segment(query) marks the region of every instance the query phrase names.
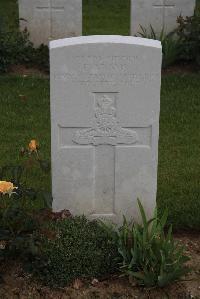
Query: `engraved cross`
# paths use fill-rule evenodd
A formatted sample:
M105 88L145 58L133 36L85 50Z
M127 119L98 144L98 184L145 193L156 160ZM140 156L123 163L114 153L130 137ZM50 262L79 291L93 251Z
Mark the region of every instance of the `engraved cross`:
M153 8L159 8L163 9L162 15L163 21L163 27L165 26L165 22L166 12L167 9L171 9L175 8L175 3L174 1L176 0L160 0L158 1L154 0L153 4Z
M36 9L40 11L44 11L48 13L49 15L50 21L49 28L50 26L49 32L50 30L50 37L52 37L53 30L52 25L53 27L52 23L53 15L54 14L58 12L63 12L65 8L64 7L63 5L61 6L53 4L54 0L48 0L48 4L46 5L40 5L36 6Z
M73 142L80 145L94 145L94 176L95 192L94 197L95 199L92 216L96 217L101 216L113 216L115 213L114 201L115 203L115 164L116 146L128 146L136 144L138 140L138 133L133 129L122 128L117 120L116 101L116 93L95 93L95 101L94 120L91 128L77 130L73 137Z

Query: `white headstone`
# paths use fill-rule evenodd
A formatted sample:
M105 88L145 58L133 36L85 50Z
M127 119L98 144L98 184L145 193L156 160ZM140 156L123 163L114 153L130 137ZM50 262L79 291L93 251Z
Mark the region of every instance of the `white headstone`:
M163 28L166 33L173 31L178 25L176 21L177 21L177 17L181 15L185 17L186 16L192 16L194 13L194 11L196 0L131 0L131 35L138 35L138 32L142 32L141 31L140 25L150 31L150 24L158 35L161 32Z
M159 123L161 60L161 45L159 41L150 40L132 37L112 36L87 36L54 41L50 42L51 94L52 151L52 169L53 205L54 210L68 209L74 214L84 214L90 218L98 218L109 219L117 223L121 223L123 214L129 219L133 216L137 217L137 198L141 199L150 218L156 203L157 179L157 166Z
M66 37L78 36L82 34L82 0L19 0L19 7L20 27L23 31L26 27L30 33L30 40L37 46L43 43L48 45L49 41L53 39L65 38Z

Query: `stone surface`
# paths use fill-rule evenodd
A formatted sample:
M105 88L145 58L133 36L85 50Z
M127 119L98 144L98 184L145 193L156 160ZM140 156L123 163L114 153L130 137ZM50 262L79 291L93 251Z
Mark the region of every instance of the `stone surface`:
M43 43L48 45L49 41L53 39L65 38L66 37L78 36L82 34L82 0L19 0L19 16L22 20L20 22L20 27L23 31L26 27L30 33L30 38L36 47L37 46Z
M156 203L158 138L159 132L160 84L161 68L161 42L132 37L110 36L88 36L54 41L50 42L51 89L52 156L52 170L53 206L54 210L69 209L72 214L84 214L91 218L109 219L117 223L121 223L123 214L129 219L134 216L138 218L137 198L141 198L149 217L151 216Z
M178 16L182 15L183 16L193 16L196 0L131 0L131 35L138 35L138 32L141 32L140 25L144 26L149 32L150 23L156 32L156 33L160 33L163 27L166 33L168 33L174 30L177 26L176 20Z

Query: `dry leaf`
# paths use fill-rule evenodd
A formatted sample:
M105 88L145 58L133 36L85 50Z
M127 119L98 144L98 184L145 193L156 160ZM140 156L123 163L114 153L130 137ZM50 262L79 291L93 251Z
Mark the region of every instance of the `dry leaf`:
M64 209L66 210L63 210L59 212L52 212L51 217L52 220L57 220L69 218L72 216L70 212L71 211Z
M19 97L22 101L27 101L27 99L28 99L26 95L24 95L20 94Z
M99 284L99 280L95 278L94 278L91 283L93 286L97 286Z
M83 286L83 282L79 279L75 279L73 284L73 288L77 290L78 290Z

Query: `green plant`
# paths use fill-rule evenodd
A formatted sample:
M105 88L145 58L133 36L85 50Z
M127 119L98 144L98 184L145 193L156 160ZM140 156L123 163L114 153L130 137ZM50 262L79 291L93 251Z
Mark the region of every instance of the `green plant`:
M158 219L156 209L154 217L148 221L145 214L143 207L140 201L138 199L138 203L142 220L142 225L136 224L134 223L131 227L124 218L123 226L118 230L118 249L123 261L121 264L121 270L124 275L127 275L135 280L139 285L143 285L147 287L151 287L156 286L163 287L178 279L189 271L185 265L185 262L189 260L184 254L184 248L173 240L171 225L166 234L164 229L167 219L167 212L164 213L162 217Z
M22 32L16 31L11 31L3 26L0 26L0 73L3 73L8 71L9 67L13 64L24 61L26 53L26 49L30 47L31 47L31 45L28 39L28 34L26 31Z
M34 54L30 59L32 66L36 65L39 69L44 71L48 73L49 71L49 50L48 46L41 44L38 48L34 49Z
M31 140L29 144L26 148L24 147L21 148L20 155L23 159L21 165L7 165L0 167L0 181L9 181L14 184L17 188L11 197L15 199L19 202L20 199L24 207L27 203L27 207L33 207L36 205L31 205L31 201L35 200L39 197L41 202L45 208L51 208L52 200L51 194L43 190L37 190L31 187L27 186L27 179L30 174L35 167L36 169L40 168L44 174L48 174L50 171L50 164L48 160L44 159L40 151L39 145L36 140Z
M179 58L179 57L181 50L181 46L180 39L175 35L175 31L165 35L164 28L163 28L160 34L157 34L151 25L150 24L150 31L145 28L141 26L140 25L141 30L142 31L138 33L144 38L152 39L161 41L162 46L163 56L162 67L165 68L169 67L169 66L174 64Z
M39 229L39 222L37 216L41 210L51 208L52 199L51 195L41 190L36 190L27 186L24 178L24 174L27 170L27 165L31 164L31 170L33 167L33 162L39 165L42 170L46 172L50 170L47 162L41 159L38 146L36 140L31 140L27 149L23 149L23 156L28 156L23 165L13 166L5 166L0 168L0 241L4 243L5 247L1 253L5 253L5 256L9 254L14 255L18 254L23 255L27 248L27 244L29 244L34 230ZM27 172L25 176L26 179Z
M4 248L2 248L1 257L8 257L14 256L16 259L16 255L22 257L27 249L27 245L26 245L29 241L34 230L38 229L38 223L33 215L38 211L34 209L30 209L24 208L20 200L12 199L8 200L8 197L4 200L8 201L5 206L2 203L2 197L0 200L1 207L0 220L0 241L4 243Z
M21 64L31 67L35 66L42 70L49 72L49 51L48 47L44 45L40 45L38 48L34 48L32 44L29 39L29 34L27 30L25 30L22 32L15 28L6 26L2 17L0 20L0 73L4 73L8 71L12 65Z
M30 46L27 46L24 52L24 55L21 60L17 60L17 63L20 63L28 67L38 68L38 69L47 73L49 72L49 49L47 45L41 44L38 48L34 48L32 44L28 45Z
M76 217L48 223L36 237L36 239L38 246L38 254L33 257L31 267L32 272L46 284L52 286L64 286L76 278L99 277L105 274L113 273L117 267L116 257L118 256L116 244L103 227L95 221L89 221L84 217ZM28 260L30 264L30 256Z
M179 25L176 32L181 42L181 58L184 60L190 61L194 61L199 67L200 65L200 9L196 10L194 16L190 17L183 18L182 16L179 17L177 21Z

